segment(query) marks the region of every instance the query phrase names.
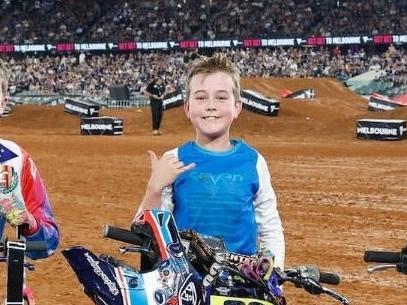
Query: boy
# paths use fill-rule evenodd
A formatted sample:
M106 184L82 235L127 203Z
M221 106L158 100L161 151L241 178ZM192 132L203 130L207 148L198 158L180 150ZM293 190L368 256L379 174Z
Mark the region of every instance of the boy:
M195 141L188 142L164 154L159 160L153 151L149 151L152 167L152 172L140 209L163 208L173 212L178 228L182 230L190 228L202 234L222 237L229 251L248 255L252 255L261 250L270 250L275 256L275 266L284 269L285 244L283 230L277 208L275 193L271 185L269 172L266 161L257 151L242 140L230 139L230 126L240 113L243 106L240 97L240 79L238 70L225 56L219 54L212 57L203 57L196 60L188 73L186 84L186 100L184 106L185 112L197 132Z
M59 239L59 235L58 228L53 217L50 204L45 187L38 171L33 161L30 157L23 149L13 142L0 138L0 236L4 235L3 234L5 222L19 228L19 233L29 241L45 241L47 245L47 250L42 252L26 252L27 256L32 259L44 258L49 256L54 253L58 245ZM0 59L0 116L2 115L7 103L7 94L8 84L7 71L3 62Z

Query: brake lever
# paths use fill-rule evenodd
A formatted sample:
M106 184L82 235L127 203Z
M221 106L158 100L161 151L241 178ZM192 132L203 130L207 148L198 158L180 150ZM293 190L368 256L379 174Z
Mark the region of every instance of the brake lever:
M133 246L123 246L119 247L119 252L122 254L124 254L128 252L137 253L142 253L140 252L149 253L149 249L144 248L146 247L135 245L131 245Z
M368 273L372 273L376 271L380 271L388 269L396 269L397 265L395 264L378 264L380 265L371 266L367 268Z
M309 293L313 295L318 295L324 292L322 285L313 279L309 278L300 278L299 285L302 287Z
M301 279L300 284L307 292L313 295L326 294L339 301L343 304L346 305L350 305L349 300L345 297L330 289L323 286L319 283L313 279L309 278L305 278Z
M312 295L326 294L342 303L344 305L348 305L350 304L348 299L334 291L321 285L318 281L312 278L308 277L302 277L300 272L295 269L291 269L283 271L279 269L275 269L277 274L279 278L279 284L281 285L286 282L290 282L294 284L297 288L302 288Z
M321 287L324 293L330 296L339 301L344 305L348 305L350 304L348 299L345 297L330 289L322 286Z

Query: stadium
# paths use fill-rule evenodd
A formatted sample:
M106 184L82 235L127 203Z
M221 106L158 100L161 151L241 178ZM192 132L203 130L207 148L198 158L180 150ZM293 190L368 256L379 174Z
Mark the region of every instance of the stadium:
M160 154L194 137L194 132L179 103L165 110L162 127L163 136L151 136L151 112L143 92L150 78L160 73L165 75L166 85L181 93L188 63L199 54L227 53L240 68L242 89L256 92L279 103L278 116L263 115L246 106L232 128L232 135L245 140L258 149L268 162L285 232L286 246L286 266L316 264L323 270L337 272L341 277L341 284L334 289L347 297L352 304L405 304L406 277L398 272L367 273L367 265L363 260L364 251L373 249L397 251L406 246L406 162L407 148L403 134L396 140L357 137L358 120L389 121L407 121L407 108L403 107L407 88L407 2L402 0L340 1L288 1L268 0L246 1L97 1L10 0L0 2L0 54L10 70L9 88L13 105L8 115L0 118L0 137L15 141L30 152L44 178L61 234L60 250L47 260L37 261L35 271L27 274L38 304L91 304L60 251L73 245L84 245L96 253L107 253L117 256L118 243L102 238L102 225L109 224L128 228L143 196L150 172L148 149ZM114 136L81 134L81 116L66 111L65 104L70 101L99 105L99 117L121 118L124 132ZM284 289L288 304L339 304L326 296L316 297L288 284ZM380 101L399 101L396 108L386 111L369 111L369 101L374 92L383 97ZM283 92L297 92L311 87L316 95L311 98L283 97Z

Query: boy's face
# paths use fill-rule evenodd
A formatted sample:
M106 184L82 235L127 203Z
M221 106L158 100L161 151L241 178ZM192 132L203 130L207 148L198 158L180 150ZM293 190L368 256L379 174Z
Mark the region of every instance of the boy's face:
M241 101L236 101L233 92L234 84L231 76L224 72L217 72L208 74L198 74L192 77L190 84L190 93L189 100L184 104L186 114L196 129L198 137L204 137L207 139L219 138L223 136L229 137L229 130L233 120L237 118L241 111L242 107Z

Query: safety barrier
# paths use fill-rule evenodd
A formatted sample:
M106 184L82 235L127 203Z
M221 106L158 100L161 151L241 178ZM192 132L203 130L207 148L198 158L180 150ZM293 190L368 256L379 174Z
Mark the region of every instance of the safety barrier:
M356 135L358 139L379 140L401 140L406 138L407 130L407 125L406 120L398 119L359 119L356 123Z
M149 106L150 103L148 99L141 99L117 100L113 100L107 99L109 100L99 101L99 104L111 109L119 109L135 107L138 108L145 107Z
M64 104L68 99L72 99L98 105L102 107L117 109L136 107L138 108L142 107L146 107L150 105L149 99L145 96L141 94L135 94L129 99L122 100L112 99L106 99L102 97L68 94L64 95L48 94L35 94L31 92L25 92L17 95L11 96L10 100L17 104L34 104L45 105L45 104L54 106L60 104Z

